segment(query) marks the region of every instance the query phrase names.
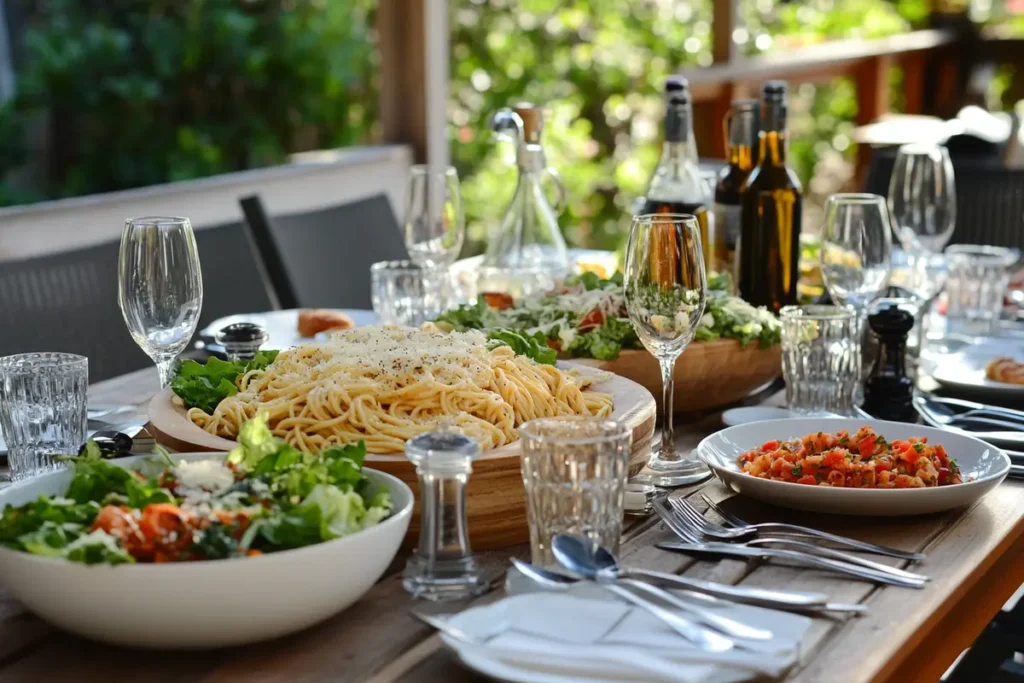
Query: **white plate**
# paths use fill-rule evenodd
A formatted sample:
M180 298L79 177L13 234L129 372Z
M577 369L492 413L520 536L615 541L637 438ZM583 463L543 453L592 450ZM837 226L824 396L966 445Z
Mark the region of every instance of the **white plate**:
M740 493L779 506L826 513L872 516L894 516L925 514L971 505L1000 483L1008 473L1010 461L1007 455L995 447L971 436L918 425L863 419L831 418L795 418L741 425L725 429L704 439L698 446L698 455L727 486ZM961 469L964 483L938 487L907 489L864 489L806 485L759 478L742 472L735 461L741 454L770 440L785 440L820 431L831 433L844 429L852 433L866 424L890 441L912 437L927 437L930 444L942 444Z
M1024 397L1024 385L1017 385L992 381L985 376L986 365L996 357L1011 357L1024 362L1024 339L992 338L964 347L956 352L939 358L932 374L935 380L944 386L969 391L980 394Z
M262 348L269 349L286 349L311 340L311 338L301 337L298 332L298 309L283 310L259 313L250 313L227 316L214 321L201 331L200 335L212 339L217 331L230 324L241 322L252 322L260 325L267 331L269 338ZM376 316L373 311L356 309L332 309L349 315L357 327L375 324ZM208 347L215 346L209 343Z
M329 618L355 602L369 590L391 563L407 531L413 504L412 491L397 478L374 470L363 470L376 484L388 487L394 507L392 515L378 524L349 536L303 548L248 558L167 564L87 565L0 548L0 581L14 598L46 621L83 636L120 645L155 648L213 648L265 640L297 631ZM73 474L65 469L18 482L0 492L0 507L23 505L43 494L54 496L65 492ZM193 454L174 458L219 458L225 455ZM115 461L129 467L143 458L139 457Z
M733 426L756 422L794 417L794 413L785 408L769 406L757 406L753 407L740 407L727 410L722 413L722 422L728 426Z

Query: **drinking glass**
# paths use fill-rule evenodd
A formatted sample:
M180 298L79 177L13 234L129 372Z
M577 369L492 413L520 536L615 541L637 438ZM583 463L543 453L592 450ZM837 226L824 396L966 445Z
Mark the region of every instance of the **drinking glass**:
M412 262L425 267L450 266L458 257L464 241L465 227L458 174L454 167L432 167L425 165L415 165L411 168L406 200L404 234L406 246Z
M649 214L634 216L625 254L624 296L629 319L645 348L660 362L663 385L663 421L661 443L648 464L653 473L652 483L659 486L679 486L701 480L709 473L705 464L696 459L678 452L674 444L673 421L674 367L676 360L693 338L706 304L707 284L699 226L695 217L688 214Z
M933 253L942 251L952 237L956 218L956 193L953 167L947 150L939 145L927 143L917 143L900 146L890 180L888 196L888 205L898 239L908 253L914 255L924 252Z
M371 291L373 310L381 323L415 327L438 317L444 308L443 279L445 272L439 268L422 266L407 260L376 262L371 267Z
M891 239L887 208L883 197L872 194L843 193L831 195L826 202L820 254L822 274L826 286L834 302L851 306L861 313L883 291L890 271Z
M828 413L853 416L855 398L860 378L860 351L858 314L850 307L819 305L788 306L781 309L783 372L786 385L787 406L792 411L805 414Z
M522 441L521 469L526 496L533 564L543 567L556 567L557 563L551 552L551 539L561 533L582 535L617 553L620 539L624 510L624 494L628 468L631 436L629 427L616 421L581 417L554 417L533 420L520 427L519 434Z
M128 329L134 340L157 365L161 387L167 387L171 383L175 358L188 344L196 329L202 305L203 287L200 263L194 235L189 219L178 217L145 217L126 220L121 239L118 268L119 286L119 304Z
M1018 260L1019 254L1014 250L1002 247L975 245L954 245L947 248L945 252L948 268L946 291L948 297L947 318L947 332L981 335L990 334L996 326L1002 311L1004 297L1010 281L1009 267Z
M56 455L75 455L85 441L87 424L88 360L82 356L64 353L27 353L0 358L0 425L6 441L12 480L20 480L47 471L61 468L63 464L52 459Z

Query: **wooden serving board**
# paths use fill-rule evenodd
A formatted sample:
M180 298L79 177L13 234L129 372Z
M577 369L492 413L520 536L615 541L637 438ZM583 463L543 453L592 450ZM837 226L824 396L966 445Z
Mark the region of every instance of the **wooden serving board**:
M777 378L781 373L781 345L762 349L755 342L744 347L735 339L723 339L711 341L690 343L675 364L674 412L687 412L718 408L742 399L758 388ZM658 361L645 350L623 350L616 360L579 359L572 361L610 372L633 381L647 388L653 395L659 395L662 387L661 373Z
M494 549L527 542L529 537L520 464L520 443L515 442L485 453L474 463L467 494L467 505L471 543L476 549ZM614 399L613 418L630 426L634 434L629 472L633 477L645 466L650 454L650 445L655 428L656 404L651 392L631 380L614 375L606 381L594 386L594 390L612 394ZM236 442L207 433L189 420L183 407L173 403L171 389L165 389L152 399L149 406L150 430L157 442L177 452L213 451L220 452L231 450ZM419 499L419 485L414 466L401 454L391 455L367 454L365 465L401 478ZM406 544L415 544L419 531L419 512L417 503Z

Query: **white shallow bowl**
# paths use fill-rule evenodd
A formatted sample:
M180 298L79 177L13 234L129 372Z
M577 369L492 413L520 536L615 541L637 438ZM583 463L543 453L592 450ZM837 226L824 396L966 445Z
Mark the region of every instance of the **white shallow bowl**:
M121 645L152 648L212 648L260 641L298 631L338 613L362 597L382 575L394 557L406 533L413 505L412 491L398 478L365 468L373 483L389 488L394 513L379 524L346 537L308 547L248 558L167 564L87 565L0 548L0 584L35 614L54 625L89 638ZM42 494L57 495L65 491L72 477L70 470L45 474L13 485L0 492L0 506L25 504ZM174 455L178 459L223 458L224 454ZM138 457L115 461L127 467L143 459Z
M809 511L864 516L896 516L926 514L967 506L977 501L1006 477L1010 464L1008 456L997 448L971 436L924 426L876 420L836 418L793 418L745 424L727 428L704 439L698 446L697 454L727 486L744 495L775 505ZM863 489L805 485L759 478L742 472L735 461L741 454L770 440L797 438L815 432L833 433L843 429L852 434L866 424L889 441L913 437L927 437L930 444L942 444L960 467L965 483L938 487L907 489Z

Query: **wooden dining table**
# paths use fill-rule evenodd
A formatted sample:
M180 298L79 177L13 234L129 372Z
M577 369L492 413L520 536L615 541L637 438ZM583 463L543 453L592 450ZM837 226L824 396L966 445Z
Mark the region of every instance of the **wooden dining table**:
M672 493L705 508L701 492L746 519L792 521L864 540L927 553L927 559L913 567L932 578L923 590L876 585L811 570L729 559L709 562L657 549L654 544L674 537L653 515L627 518L619 558L625 564L733 584L825 592L833 601L861 603L869 607L866 615L840 618L816 617L801 644L799 660L785 680L810 682L935 681L979 634L1024 581L1024 482L1007 480L971 508L912 518L853 518L785 511L738 497L713 479ZM7 594L0 592L0 681L201 681L205 682L248 681L292 683L328 681L370 681L374 683L483 680L482 676L462 666L433 631L408 615L411 609L444 614L502 597L502 577L511 557L529 559L528 544L478 555L494 576L493 591L469 603L434 604L414 601L402 590L401 571L408 553L403 550L369 593L345 611L305 631L268 642L220 650L160 652L120 648L92 642L61 631L36 618ZM141 416L156 388L156 371L149 369L91 386L91 403L137 403ZM694 447L700 438L721 428L720 414L713 412L677 423L677 439L683 447ZM777 405L779 395L766 395L754 401ZM278 577L280 582L304 580L301 574ZM75 591L76 586L53 586L54 591ZM245 597L259 602L259 594Z

